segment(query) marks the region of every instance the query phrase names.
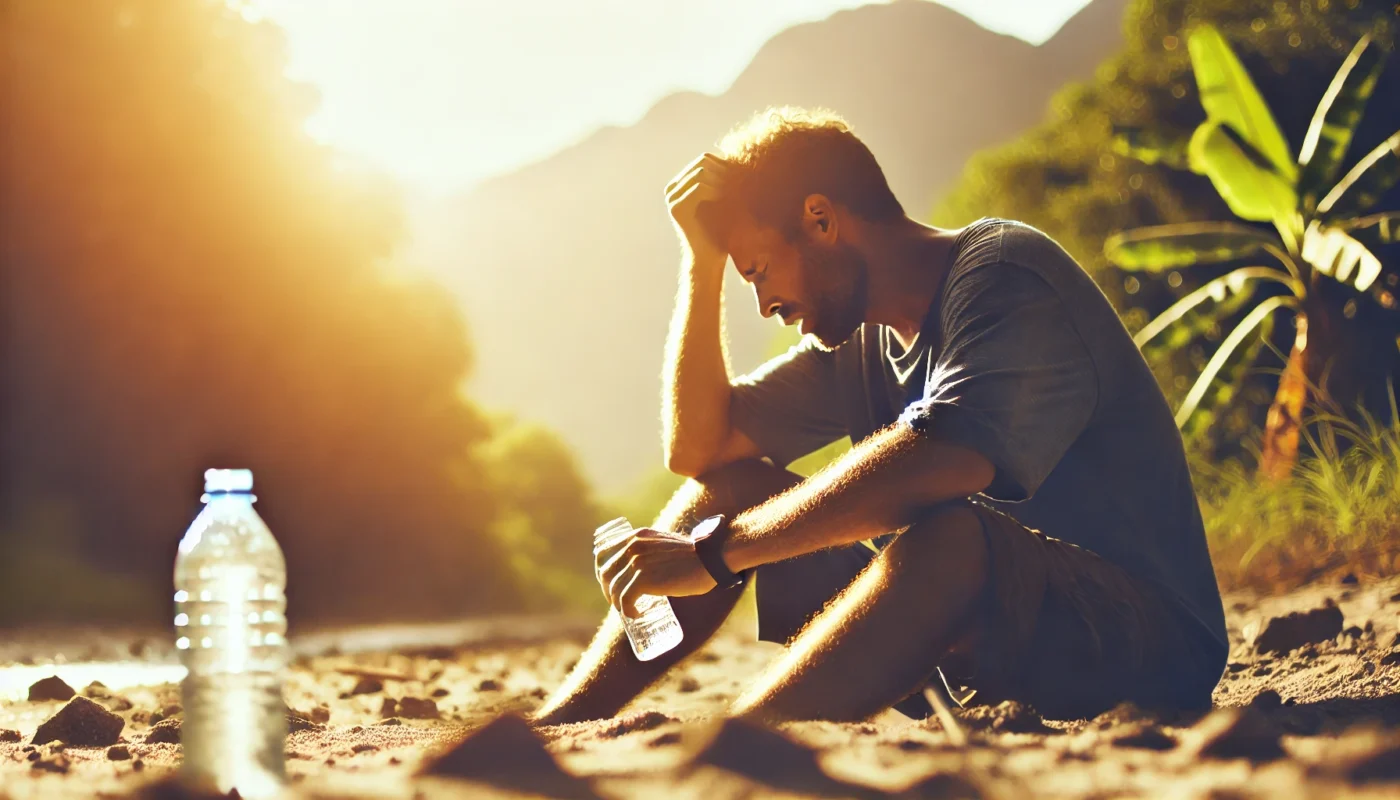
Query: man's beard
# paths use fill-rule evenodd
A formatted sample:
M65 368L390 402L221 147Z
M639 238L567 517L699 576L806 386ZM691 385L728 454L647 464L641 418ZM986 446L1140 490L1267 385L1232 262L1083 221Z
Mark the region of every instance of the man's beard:
M811 326L809 332L823 349L833 350L850 338L865 320L868 298L868 264L856 250L848 245L826 248L804 245L799 247L806 274L806 281L811 309L807 316Z

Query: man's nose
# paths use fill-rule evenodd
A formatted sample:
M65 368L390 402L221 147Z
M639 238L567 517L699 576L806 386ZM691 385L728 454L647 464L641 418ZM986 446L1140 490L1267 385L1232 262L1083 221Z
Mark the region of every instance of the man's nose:
M755 292L759 313L765 318L770 318L780 310L781 304L778 300L765 300Z

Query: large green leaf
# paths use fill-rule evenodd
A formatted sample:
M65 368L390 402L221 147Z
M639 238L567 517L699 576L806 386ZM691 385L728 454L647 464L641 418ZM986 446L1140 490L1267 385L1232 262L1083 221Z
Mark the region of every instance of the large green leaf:
M1299 155L1299 163L1302 167L1298 182L1299 191L1303 195L1305 208L1313 208L1318 197L1331 186L1362 114L1385 64L1387 53L1382 47L1374 45L1368 34L1358 42L1339 69L1315 111Z
M1169 131L1154 127L1148 128L1125 126L1115 126L1112 142L1112 147L1115 152L1149 164L1159 164L1176 169L1184 170L1189 168L1188 156L1189 134L1181 131Z
M1156 272L1203 263L1217 263L1249 256L1276 243L1276 239L1260 230L1236 223L1224 222L1203 222L1143 227L1113 234L1105 243L1105 256L1123 270Z
M1369 209L1400 179L1400 131L1397 131L1360 160L1332 189L1318 204L1317 213L1334 219Z
M1202 105L1209 119L1229 124L1248 142L1266 156L1277 172L1291 184L1297 179L1297 168L1286 140L1254 83L1234 52L1217 29L1209 24L1194 29L1188 40L1188 47Z
M1272 312L1281 307L1297 307L1297 298L1291 295L1280 295L1267 298L1258 305L1233 329L1207 363L1188 393L1176 415L1176 422L1179 428L1184 425L1201 401L1210 385L1232 354L1251 332L1261 324Z
M1209 120L1197 128L1190 142L1189 155L1192 167L1208 176L1221 196L1237 216L1250 221L1272 221L1280 225L1296 215L1297 195L1290 183L1276 172L1256 163L1227 132L1226 123Z

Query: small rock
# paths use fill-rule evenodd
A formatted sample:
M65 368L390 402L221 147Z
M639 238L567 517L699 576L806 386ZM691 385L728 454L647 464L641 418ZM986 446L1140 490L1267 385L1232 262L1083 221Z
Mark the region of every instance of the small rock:
M131 722L139 724L150 724L151 713L143 709L135 710L131 715Z
M315 731L324 730L324 725L317 723L311 716L290 708L285 709L288 733L291 733L310 730Z
M1344 585L1355 585L1359 582L1357 577L1354 573L1348 572L1340 578L1340 583Z
M597 728L594 735L599 738L612 739L634 732L651 730L676 720L668 715L652 710L629 713L615 717Z
M396 756L391 756L387 762L391 765L398 765L402 763L401 759Z
M1176 739L1162 731L1160 727L1149 723L1139 723L1130 727L1125 731L1111 738L1111 744L1116 747L1162 751L1171 750L1177 746Z
M133 703L126 697L119 695L112 695L109 697L105 698L100 702L111 711L118 712L127 711L133 709Z
M172 718L183 714L182 706L172 703L166 705L159 710L151 714L149 720L150 724L154 725L166 719Z
M1309 643L1319 643L1336 637L1343 629L1343 616L1341 610L1332 603L1306 612L1296 612L1270 619L1254 642L1254 649L1260 653L1286 653Z
M377 693L383 691L384 686L381 680L369 677L361 677L350 691L350 695L357 695Z
M1278 692L1269 688L1260 692L1250 701L1249 706L1255 709L1266 712L1278 709L1282 704L1281 698Z
M34 750L29 750L26 755L26 760L33 762L39 760L42 756L38 751Z
M1348 638L1357 639L1361 638L1363 634L1363 630L1359 626L1353 625L1345 628L1342 633Z
M324 705L320 705L312 709L310 713L310 719L314 722L321 724L329 723L330 717L330 710L328 706Z
M1280 743L1280 732L1262 713L1252 708L1232 708L1217 710L1208 715L1191 730L1197 739L1196 753L1202 758L1221 759L1246 759L1257 762L1270 761L1284 757L1285 753Z
M440 698L448 696L450 692L447 688L438 687L432 691L431 696L435 698Z
M107 749L106 755L109 760L117 761L130 760L131 756L129 748L124 745L113 745Z
M137 758L132 763L132 767L133 771L139 772L143 770L145 766L144 760Z
M385 697L381 705L380 712L381 718L386 718L396 716L398 712L398 703L393 697Z
M18 730L0 728L0 743L19 743L22 739L22 737Z
M28 702L54 701L66 701L74 697L76 693L72 687L56 676L52 676L40 680L31 685L28 690Z
M389 717L375 724L382 726L399 726L403 725L403 721L395 717Z
M147 744L157 744L161 743L174 744L180 744L181 738L182 720L178 718L169 718L161 721L152 726L142 741Z
M82 694L87 697L94 699L103 699L111 696L110 690L103 684L99 681L93 681L82 690Z
M435 701L429 698L422 698L407 696L400 699L398 705L399 709L398 716L414 719L435 719L439 717L439 711Z
M494 679L484 679L478 683L477 688L476 686L477 691L498 691L502 688L500 682Z
M700 690L701 686L700 682L692 676L686 675L679 681L678 691L682 693L692 693Z
M61 774L65 774L69 771L70 765L70 761L67 756L61 753L57 753L46 757L42 757L36 760L32 760L31 769Z
M1380 663L1385 666L1391 666L1400 665L1400 649L1396 649L1381 658Z
M680 743L682 739L681 734L677 731L665 731L657 734L645 742L648 747L661 747Z
M351 750L353 753L374 752L378 751L379 747L373 744L367 743L360 743L352 746Z
M106 746L116 743L125 724L125 720L86 697L74 696L52 717L40 725L31 741L34 745L57 741L84 746Z

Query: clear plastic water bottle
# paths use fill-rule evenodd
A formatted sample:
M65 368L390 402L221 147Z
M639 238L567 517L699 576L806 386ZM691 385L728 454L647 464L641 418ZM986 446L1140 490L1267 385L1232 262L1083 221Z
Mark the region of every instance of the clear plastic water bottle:
M205 472L204 506L180 542L174 573L177 647L188 672L182 686L184 717L181 733L183 748L182 778L189 786L226 793L236 788L243 798L276 796L285 779L284 751L287 721L282 692L287 659L285 600L286 569L283 554L267 526L253 508L252 471L240 469L212 469Z
M663 596L643 595L636 600L637 616L629 617L619 611L628 638L635 655L641 661L647 661L657 658L677 646L683 639L682 629L667 597ZM620 517L605 524L595 531L595 547L607 547L632 535L634 529L626 519Z

